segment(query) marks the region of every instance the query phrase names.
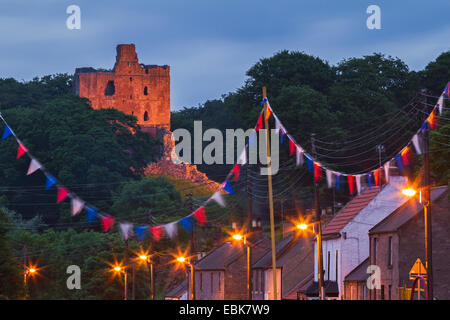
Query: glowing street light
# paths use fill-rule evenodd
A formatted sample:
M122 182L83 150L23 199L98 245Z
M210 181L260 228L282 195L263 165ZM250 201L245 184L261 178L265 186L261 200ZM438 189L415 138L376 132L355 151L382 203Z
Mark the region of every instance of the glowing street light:
M234 240L241 241L243 237L241 234L235 234L233 235L232 236L232 237Z
M300 230L306 230L308 226L308 225L304 223L300 223L296 225L296 228Z
M250 300L252 299L252 295L251 290L252 292L251 273L251 246L249 242L247 240L247 236L245 235L241 235L240 233L236 233L231 236L233 240L239 241L243 240L243 244L246 245L247 249L247 283L248 299Z
M406 195L404 196L413 197L417 192L417 191L411 188L407 188L402 190L402 194Z
M177 257L177 261L181 263L184 263L186 260L186 258L182 256L178 256L180 257Z

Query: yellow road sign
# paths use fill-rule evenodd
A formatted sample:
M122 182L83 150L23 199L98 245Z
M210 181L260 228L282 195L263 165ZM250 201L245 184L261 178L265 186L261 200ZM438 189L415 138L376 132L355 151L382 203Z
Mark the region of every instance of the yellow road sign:
M409 276L410 280L414 280L416 277L421 276L427 279L427 273L426 269L419 258L415 261L415 262L409 273Z

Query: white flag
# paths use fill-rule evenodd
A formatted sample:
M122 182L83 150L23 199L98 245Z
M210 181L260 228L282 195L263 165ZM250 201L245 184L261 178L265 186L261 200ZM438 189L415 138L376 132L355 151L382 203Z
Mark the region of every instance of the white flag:
M164 225L164 228L167 235L171 238L173 238L177 233L177 222L174 222Z
M42 166L37 160L33 159L32 159L30 163L29 168L27 174L28 175L32 174L33 173L37 170L42 168Z
M444 104L444 94L441 94L440 98L439 98L437 103L440 116L441 115L442 115Z
M81 199L77 197L75 197L71 199L72 215L73 216L75 216L77 214L84 208L85 202Z
M389 161L385 163L384 166L385 176L387 184L389 181L389 175L390 163Z
M133 226L131 223L120 223L120 229L124 239L127 240L128 240L129 236L132 234L132 230Z
M421 155L422 153L421 146L420 148L419 138L417 134L415 134L412 139L413 144L417 153L417 154Z
M274 116L275 120L275 127L277 131L277 134L281 128L281 124L279 120L276 116Z
M220 206L225 207L225 202L220 192L221 191L218 191L213 194L210 199L215 200Z
M239 155L238 164L245 165L247 162L246 149L244 146L243 152L242 150L240 157Z
M301 149L297 147L296 154L296 165L298 166L302 166L304 162L303 151L302 149L301 151Z
M333 186L333 174L331 170L327 169L326 170L326 176L327 180L328 188L332 188Z
M361 192L361 175L356 175L356 181L357 191L359 195Z

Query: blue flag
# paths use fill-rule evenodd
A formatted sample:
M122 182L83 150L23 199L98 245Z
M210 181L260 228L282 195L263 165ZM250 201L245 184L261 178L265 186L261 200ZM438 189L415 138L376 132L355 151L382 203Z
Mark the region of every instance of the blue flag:
M403 174L404 169L403 166L403 162L402 157L399 153L399 155L396 155L395 158L399 171L400 174Z
M53 176L49 175L46 175L46 183L45 190L47 190L53 186L56 182L56 180Z
M336 190L339 190L340 185L339 181L340 175L336 174L335 177L335 186Z
M191 232L193 227L193 223L191 217L189 216L187 217L186 217L181 220L180 219L180 223L187 231Z
M10 127L6 125L4 129L3 136L2 135L2 140L6 139L8 137L13 134L12 133L12 132L10 128L8 128Z
M135 232L139 241L142 241L144 239L146 230L148 230L148 227L146 226L138 226L134 227Z
M234 195L234 192L229 181L226 181L222 189L232 195Z
M369 190L371 189L372 183L372 175L373 174L369 173L367 175L367 181Z
M307 160L307 168L308 172L309 172L313 171L313 167L314 167L312 159L310 159L310 158L306 156Z
M87 219L89 224L93 222L97 217L98 210L96 208L90 207L85 207L87 215Z
M282 128L281 130L280 128L280 145L284 145L285 141L286 134L285 133Z

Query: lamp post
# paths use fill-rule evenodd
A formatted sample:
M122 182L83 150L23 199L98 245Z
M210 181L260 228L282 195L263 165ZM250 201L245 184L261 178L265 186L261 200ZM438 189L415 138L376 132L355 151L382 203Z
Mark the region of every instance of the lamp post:
M195 300L195 295L194 270L194 266L190 259L183 256L179 256L177 259L178 262L189 266L190 268L190 275L191 289L191 293L190 295L191 299L189 300Z
M124 268L118 265L117 265L113 267L113 271L120 274L121 273L125 274L124 275L124 300L127 300L127 273Z
M139 257L140 260L146 263L148 270L149 268L150 278L151 296L151 300L155 300L155 296L154 277L154 272L153 263L150 258L150 257L144 254L141 254Z
M242 236L241 234L233 234L232 238L237 241L243 241L243 243L246 247L246 251L247 281L247 294L248 300L252 300L252 291L251 270L251 245L249 241L248 242L247 237L246 235Z

